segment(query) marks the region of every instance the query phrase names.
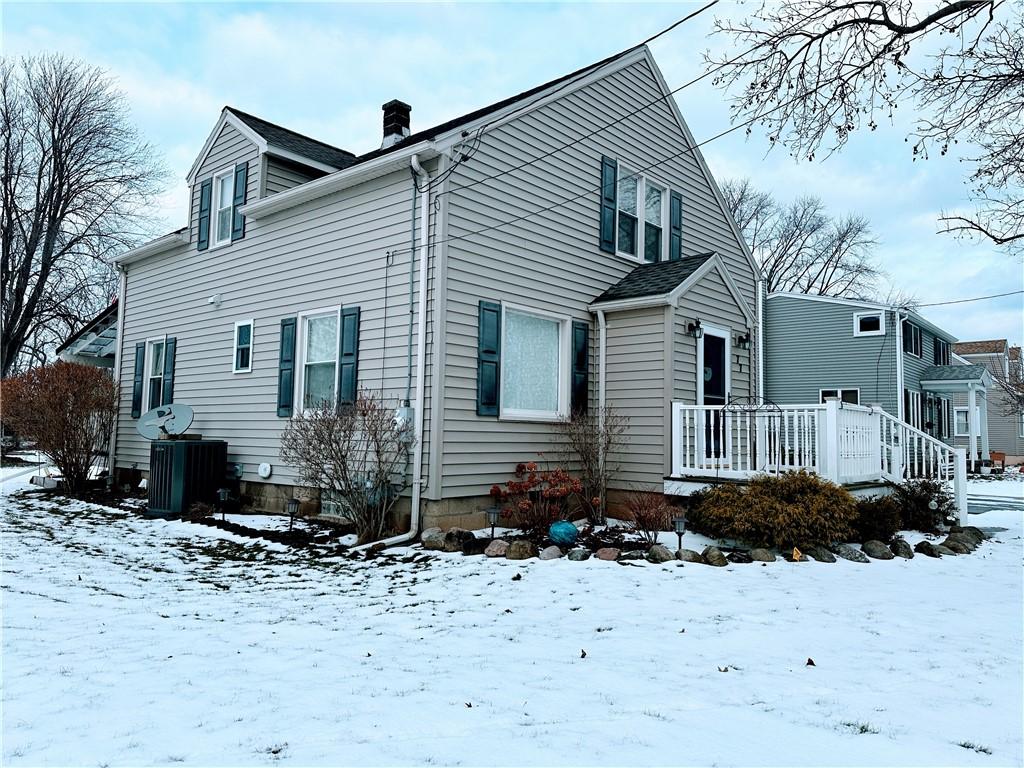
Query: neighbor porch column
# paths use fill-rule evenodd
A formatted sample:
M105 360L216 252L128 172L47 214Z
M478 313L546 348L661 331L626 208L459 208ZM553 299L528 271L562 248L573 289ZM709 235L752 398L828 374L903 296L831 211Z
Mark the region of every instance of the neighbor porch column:
M988 421L987 406L987 392L982 392L981 400L980 423L981 451L981 460L990 460Z
M970 462L972 472L977 471L978 449L978 420L976 416L977 402L975 386L969 383L968 388L968 458Z

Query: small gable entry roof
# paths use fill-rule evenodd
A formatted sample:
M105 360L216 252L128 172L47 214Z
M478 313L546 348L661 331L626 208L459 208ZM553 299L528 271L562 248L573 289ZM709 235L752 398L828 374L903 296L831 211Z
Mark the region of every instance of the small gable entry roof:
M615 311L663 305L676 306L682 297L712 271L717 271L748 323L754 325L754 317L719 254L711 252L682 258L678 260L639 265L614 285L609 288L590 305L591 310Z

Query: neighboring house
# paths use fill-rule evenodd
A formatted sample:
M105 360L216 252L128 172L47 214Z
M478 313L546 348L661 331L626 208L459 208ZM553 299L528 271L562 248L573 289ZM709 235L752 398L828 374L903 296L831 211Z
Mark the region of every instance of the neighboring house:
M767 296L764 313L765 343L765 398L781 405L820 402L835 396L845 403L877 406L913 427L949 445L975 446L971 458L976 462L989 458L988 427L982 416L987 407L986 395L992 388L992 376L980 365L960 366L950 357L955 338L914 311L863 301L811 295L779 292ZM964 439L953 442L958 426L954 421L956 398L974 401L978 415L972 424L964 422Z
M990 393L987 411L990 449L1005 454L1007 463L1024 463L1024 410L1015 407L1005 388L1006 383L1022 381L1021 360L1021 348L1009 345L1006 339L997 340L967 341L954 344L954 353L967 364L985 366L995 381ZM967 400L960 396L954 403L957 444L966 444L966 433L968 406Z
M385 104L382 148L357 156L226 106L188 176L192 203L186 227L121 255L118 376L123 391L113 447L117 469L148 469L149 445L135 430L138 415L156 405L182 401L196 410L192 431L228 442L229 461L239 466L243 486L268 509L280 508L296 478L279 456L279 437L289 418L316 400L349 401L362 386L408 402L419 438L411 470L411 503L427 523L478 523L492 485L509 479L517 464L557 450L555 423L575 410L611 404L630 419L617 488L661 491L673 467L673 402L721 406L734 397L758 398L758 269L648 49L644 45L428 130L410 132L410 107L396 100Z
M107 307L59 346L56 351L57 356L62 360L108 368L115 366L118 305L116 300Z

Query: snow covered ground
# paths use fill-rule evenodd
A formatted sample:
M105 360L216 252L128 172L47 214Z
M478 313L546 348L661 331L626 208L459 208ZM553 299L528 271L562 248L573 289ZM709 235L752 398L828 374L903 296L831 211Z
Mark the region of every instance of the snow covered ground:
M1022 761L1022 512L990 506L971 523L1008 528L968 557L870 563L735 565L720 569L688 564L623 566L599 561L508 562L397 550L394 562L314 561L279 546L256 544L208 527L140 518L80 503L28 501L7 495L3 504L2 765L392 765L396 764L483 765L1020 765ZM982 482L970 490L993 497L1021 497L1024 483ZM688 534L684 545L700 549L700 538ZM4 492L23 489L23 480L11 480Z

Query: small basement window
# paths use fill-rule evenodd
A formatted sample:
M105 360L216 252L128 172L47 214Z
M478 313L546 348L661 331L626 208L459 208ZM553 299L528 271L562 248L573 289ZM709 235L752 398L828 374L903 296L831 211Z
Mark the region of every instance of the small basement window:
M247 373L252 371L252 355L254 320L249 320L234 323L234 350L233 373Z
M838 397L842 402L857 405L859 405L859 388L842 388L838 389L824 389L820 390L820 402L825 404L826 398L834 398Z
M856 313L854 316L854 336L880 336L885 334L884 311L876 311L874 312Z

